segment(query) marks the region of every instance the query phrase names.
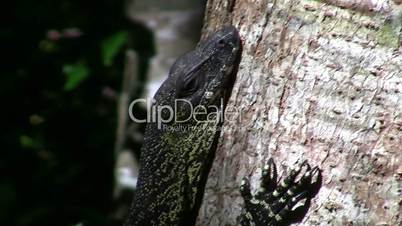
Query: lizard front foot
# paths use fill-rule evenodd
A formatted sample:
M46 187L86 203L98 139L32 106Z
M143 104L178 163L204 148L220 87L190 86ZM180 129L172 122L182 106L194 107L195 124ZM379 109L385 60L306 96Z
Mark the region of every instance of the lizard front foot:
M309 164L305 161L300 164L295 168L291 170L288 176L279 183L277 180L277 172L276 165L272 159L269 159L263 170L259 188L255 195L251 195L249 179L245 178L243 180L240 189L241 194L245 202L245 211L241 216L241 225L246 226L282 226L301 221L307 212L310 205L310 201L318 192L322 181L320 170L318 167L311 168Z

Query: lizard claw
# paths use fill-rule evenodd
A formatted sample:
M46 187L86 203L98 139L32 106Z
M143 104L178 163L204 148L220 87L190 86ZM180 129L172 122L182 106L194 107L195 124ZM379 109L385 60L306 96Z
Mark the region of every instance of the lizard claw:
M250 184L248 179L247 178L243 178L242 183L241 181L240 191L242 196L245 201L246 202L250 200L251 200L252 197L250 189Z
M275 164L272 158L270 158L267 163L264 167L262 173L261 182L260 186L270 192L274 190L277 182L277 169Z
M295 168L290 170L290 174L279 183L277 180L276 166L273 160L269 159L262 172L260 187L255 195L251 194L249 180L243 179L240 191L245 201L245 213L242 214L240 223L244 226L251 226L288 225L302 220L310 205L310 200L317 194L321 184L321 170L317 167L311 168L307 161L304 161Z

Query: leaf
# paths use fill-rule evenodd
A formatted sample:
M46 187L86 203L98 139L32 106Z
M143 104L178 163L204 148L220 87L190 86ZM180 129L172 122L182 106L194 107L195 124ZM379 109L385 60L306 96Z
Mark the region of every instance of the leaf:
M101 49L102 61L104 66L111 66L113 62L114 59L119 52L127 41L128 36L127 32L123 31L120 31L110 36L104 40L103 41L101 45Z
M74 89L84 80L89 76L90 71L87 65L83 63L75 63L77 64L69 65L64 65L62 70L65 75L67 76L64 88L65 91L70 91Z
M21 135L20 138L20 144L23 148L27 148L38 149L40 145L32 138L26 135Z

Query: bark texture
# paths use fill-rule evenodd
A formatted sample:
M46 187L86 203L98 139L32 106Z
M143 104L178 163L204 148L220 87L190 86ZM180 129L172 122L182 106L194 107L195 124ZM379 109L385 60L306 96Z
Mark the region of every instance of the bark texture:
M318 165L323 171L323 184L308 213L300 225L401 225L402 221L402 75L402 7L400 0L330 0L316 1L294 0L209 0L206 8L204 34L208 33L225 24L234 24L238 29L243 41L243 53L235 85L226 112L226 119L212 168L209 175L203 202L198 219L198 225L237 225L236 217L240 214L243 202L238 189L243 176L252 175L252 184L257 184L263 166L269 157L274 157L281 172L285 172L299 159L307 159L313 165Z

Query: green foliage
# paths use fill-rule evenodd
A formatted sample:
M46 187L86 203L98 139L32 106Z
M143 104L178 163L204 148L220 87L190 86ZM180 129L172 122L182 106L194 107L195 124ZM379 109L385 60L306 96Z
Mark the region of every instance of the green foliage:
M124 35L114 41L110 37L128 29L123 12L123 2L111 0L86 2L76 0L44 1L23 0L11 2L3 16L7 24L0 28L0 37L5 45L1 47L4 58L0 72L0 97L3 105L0 123L4 132L0 136L2 154L0 158L0 171L6 174L0 178L0 226L39 226L48 225L67 226L76 225L79 221L86 225L109 226L120 225L109 218L112 212L113 164L113 151L116 109L116 101L102 92L105 88L119 92L123 62ZM101 45L108 49L105 53L109 65L106 69L102 62Z
M83 81L89 76L90 70L86 64L81 62L74 64L70 64L64 65L62 70L63 72L66 76L66 81L64 86L64 90L66 91L70 91L74 89Z
M34 139L26 135L21 135L20 137L20 141L21 147L25 148L38 149L40 148L40 144Z
M103 65L108 67L112 65L113 61L116 56L126 43L128 36L127 32L123 31L119 31L108 37L104 40L103 41L101 45L101 52Z
M0 95L2 106L2 115L0 123L4 132L0 136L2 154L0 158L0 172L4 172L6 176L0 177L0 226L41 226L45 225L66 226L78 225L115 226L123 224L110 218L113 213L113 182L114 144L116 120L116 100L104 90L119 93L124 60L123 52L127 41L138 51L140 58L139 68L146 72L148 59L153 51L152 33L145 28L127 21L122 10L124 1L107 0L103 1L88 1L70 0L50 1L19 0L10 2L11 6L2 15L7 23L0 28L0 37L3 44L1 52L4 57L0 71Z

